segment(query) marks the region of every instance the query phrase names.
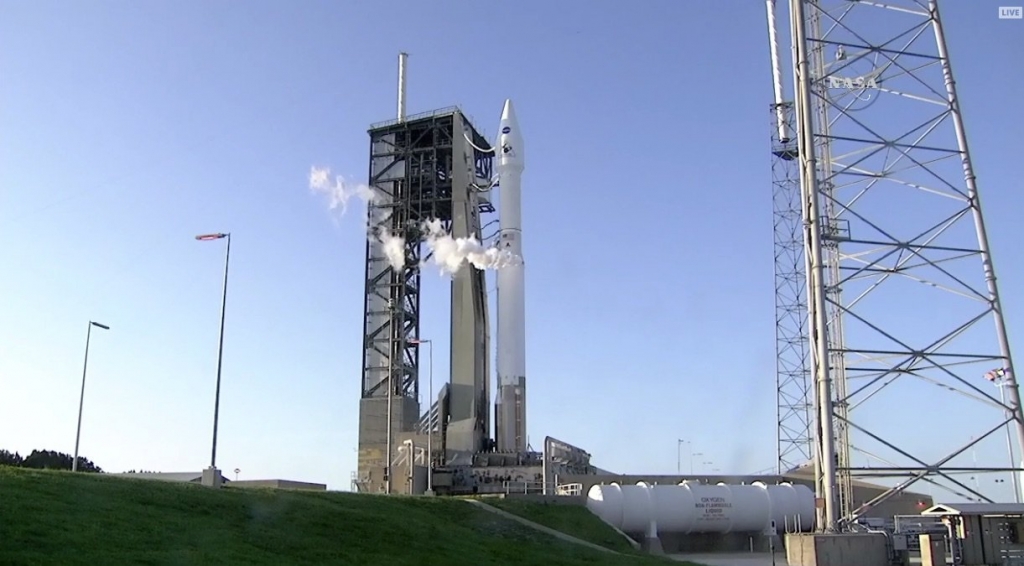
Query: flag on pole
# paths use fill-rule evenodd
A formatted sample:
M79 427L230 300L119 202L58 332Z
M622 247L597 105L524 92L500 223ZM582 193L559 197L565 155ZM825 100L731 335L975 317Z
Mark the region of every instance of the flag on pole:
M988 381L993 382L1006 376L1007 372L1006 368L997 368L999 369L992 370L986 373L985 377Z
M220 239L226 237L226 234L222 233L217 233L213 234L197 235L196 240L202 241L206 241Z

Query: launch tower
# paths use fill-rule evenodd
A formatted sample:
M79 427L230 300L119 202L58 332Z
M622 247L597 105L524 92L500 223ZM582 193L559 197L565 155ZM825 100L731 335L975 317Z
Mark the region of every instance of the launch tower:
M435 460L447 462L482 451L489 436L489 401L488 318L484 272L465 265L454 275L451 286L451 384L442 388L439 397L444 398L444 418L437 417L439 405L431 400L427 419L421 419L419 397L420 264L424 259L422 222L436 218L453 237L481 236L481 215L495 211L481 187L487 187L492 175L493 149L458 108L448 108L373 125L370 130L369 184L374 194L368 206L369 229L365 260L364 338L358 440L358 467L354 484L360 492L394 491L388 473L396 461L398 436L414 434L427 423L434 432L446 426L445 441L434 444ZM395 255L405 256L397 263Z
M510 101L505 101L497 141L502 158L459 108L453 107L406 117L406 53L399 54L398 118L370 127L368 230L365 261L364 330L359 415L357 470L353 474L353 491L447 495L478 493L551 493L559 475L595 473L588 452L547 436L542 453L531 451L525 439L525 325L519 193L525 155L522 137ZM495 438L490 434L490 337L486 272L467 261L451 277L449 374L424 412L420 404L420 347L426 345L432 359L433 340L420 338L421 268L442 239L445 246L477 246L484 240L482 216L496 212L491 202L496 164L501 177L502 218L496 247L499 255L507 254L513 268L499 276L499 340L504 343L497 359L499 384Z
M792 43L792 100L785 97L774 19L775 0L767 0L775 87L773 153L775 157L776 257L779 322L779 465L785 468L811 455L822 510L820 528L837 530L919 481L928 483L956 496L988 502L992 499L964 476L1009 472L1015 485L1020 466L1012 451L1024 442L1024 422L976 180L936 0L792 0L788 1ZM892 488L866 502L852 499L854 478L889 478ZM988 454L1011 453L999 465L974 464L970 454L978 446Z

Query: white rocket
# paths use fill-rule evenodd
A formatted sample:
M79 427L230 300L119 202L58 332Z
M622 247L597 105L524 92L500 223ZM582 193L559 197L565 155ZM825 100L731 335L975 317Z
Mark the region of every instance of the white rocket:
M506 100L502 112L496 149L497 169L499 180L499 249L508 252L518 258L514 263L497 270L497 364L498 390L496 402L496 444L499 451L525 452L527 448L525 398L525 317L524 266L522 251L521 197L521 176L525 166L524 144L511 100Z

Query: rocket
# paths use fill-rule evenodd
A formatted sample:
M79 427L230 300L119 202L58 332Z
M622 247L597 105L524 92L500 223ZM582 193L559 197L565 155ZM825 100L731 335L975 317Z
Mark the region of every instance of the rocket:
M525 385L525 306L521 211L521 177L525 167L524 144L511 100L506 100L502 112L496 149L499 196L499 249L515 256L518 261L497 270L497 386L495 439L497 450L521 453L527 451Z

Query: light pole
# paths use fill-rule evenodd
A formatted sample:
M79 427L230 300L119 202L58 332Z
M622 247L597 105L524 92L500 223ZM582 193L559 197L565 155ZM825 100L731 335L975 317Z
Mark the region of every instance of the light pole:
M80 398L80 402L77 425L75 446L72 467L72 472L76 472L78 467L78 460L80 435L84 400L84 393L87 370L89 349L91 334L91 328L95 326L105 330L110 330L109 326L93 321L89 321L87 332L87 340L86 342Z
M1008 423L1005 427L1007 445L1007 449L1011 469L1016 467L1013 451L1013 443L1012 434ZM1021 502L1021 494L1019 486L1018 472L1011 472L1011 477L1016 504ZM999 388L1000 394L1000 400L1003 405L1006 404L1004 387L1008 383L1005 381L1000 381L995 384ZM1013 412L1006 411L1012 420Z
M389 320L388 324L389 340L387 379L387 418L386 431L387 437L385 471L385 494L391 494L392 480L391 476L392 458L392 422L393 418L392 411L394 366L393 362L395 353L394 342L395 335L394 320L394 300L389 298L387 303Z
M429 366L428 373L428 394L427 437L427 484L426 491L428 495L433 495L432 484L432 471L433 455L432 448L433 426L433 408L434 404L432 383L433 379L433 370L432 341L428 339L411 339L410 343L428 345Z
M690 458L690 473L692 476L695 472L694 471L694 457L697 456L703 456L703 453L696 453L692 452L692 448L691 447Z
M212 445L210 470L216 470L217 434L218 432L219 410L224 333L226 306L230 253L231 233L214 233L196 236L196 240L201 241L217 240L226 238L226 251L220 325L217 370Z
M681 452L683 444L689 444L689 441L681 439L677 439L677 475L681 475Z
M999 368L987 372L984 376L987 380L993 383L1000 391L1000 402L1005 410L1006 403L1004 387L1010 383L1009 380L1013 375L1008 375L1011 370L1006 368ZM1008 422L1006 427L1007 450L1011 468L1016 468L1013 450L1013 444L1012 435ZM1015 470L1011 472L1011 478L1016 502L1021 503L1021 496L1018 476L1018 472ZM1009 420L1015 419L1015 411L1007 409L1004 412L1009 415Z

